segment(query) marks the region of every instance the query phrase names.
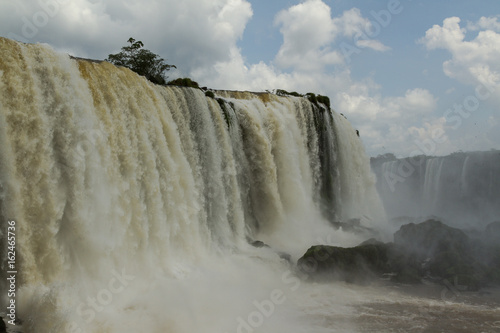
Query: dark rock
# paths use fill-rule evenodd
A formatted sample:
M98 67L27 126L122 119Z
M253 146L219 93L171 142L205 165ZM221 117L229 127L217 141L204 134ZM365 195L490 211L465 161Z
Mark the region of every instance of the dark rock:
M404 284L420 284L422 281L421 271L420 273L418 269L410 266L407 266L391 277L391 281L394 282Z
M0 318L0 333L4 333L7 332L6 329L6 325L3 318Z
M251 237L247 237L246 239L249 244L257 248L266 247L268 247L269 249L270 246L259 240L255 240L250 238Z
M497 244L500 240L500 221L496 221L491 223L486 226L484 233L484 240L489 244Z
M408 284L421 283L422 279L426 279L455 287L462 291L477 291L483 286L491 284L500 285L500 246L498 242L499 236L495 236L496 243L487 244L479 239L470 239L462 230L450 227L437 220L429 220L419 224L412 223L402 226L394 236L395 243L383 243L373 238L368 240L353 248L344 248L320 245L311 247L298 262L300 272L316 281L322 281L334 279L352 282L365 282L373 278L389 277L392 282ZM494 235L500 224L494 223L485 230Z
M276 254L278 254L280 258L288 262L288 263L292 263L291 256L290 254L283 252L279 252Z
M259 240L252 240L251 238L247 237L247 240L249 244L257 248L271 248L270 246ZM287 261L287 262L291 264L292 263L292 259L290 254L283 252L277 252L275 251L278 256L282 259Z
M485 229L485 235L489 233L495 241L484 241L487 237L471 239L462 230L450 227L436 220L429 220L419 224L409 224L404 226L394 235L395 243L404 248L407 255L413 255L417 261L427 260L424 275L440 280L444 283L449 283L456 280L463 290L476 291L482 286L490 284L500 284L500 245L496 245L500 236L494 233L500 228L500 223L492 223Z
M257 240L250 243L250 244L255 247L259 248L264 247L269 247L268 245L261 241Z
M455 252L462 254L468 251L470 247L470 241L468 237L462 230L450 227L437 220L430 220L417 224L412 223L402 226L394 235L394 243L405 248L408 252L413 253L425 258L430 257L438 253L446 251Z
M315 280L341 280L351 282L364 283L380 275L388 270L387 261L387 253L388 249L385 244L379 245L372 245L368 244L350 248L346 248L331 246L319 245L311 247L298 262L299 271L304 274L311 277Z
M369 245L384 245L384 243L374 238L371 238L367 240L358 245L358 246Z

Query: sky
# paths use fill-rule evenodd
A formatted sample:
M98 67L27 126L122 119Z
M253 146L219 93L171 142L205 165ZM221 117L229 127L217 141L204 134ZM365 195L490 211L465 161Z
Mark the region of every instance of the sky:
M31 43L47 43L56 50L84 58L105 59L111 53L118 53L130 37L143 41L145 47L178 67L168 73L169 78L190 77L202 86L217 89L259 91L281 89L303 93L311 92L329 96L333 108L347 117L360 134L369 157L392 152L400 157L419 155L444 155L458 151L500 149L500 1L493 0L267 0L0 0L0 36Z

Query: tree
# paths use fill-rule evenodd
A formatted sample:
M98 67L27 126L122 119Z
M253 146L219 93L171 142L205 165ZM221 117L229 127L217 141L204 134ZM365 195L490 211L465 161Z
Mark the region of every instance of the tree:
M164 72L177 67L174 65L169 65L164 62L165 60L147 49L143 49L144 44L140 41L137 41L133 38L129 38L128 42L131 45L120 48L122 51L116 54L109 54L106 60L107 61L119 66L123 66L128 68L140 75L144 76L153 83L160 84L165 84L166 82Z

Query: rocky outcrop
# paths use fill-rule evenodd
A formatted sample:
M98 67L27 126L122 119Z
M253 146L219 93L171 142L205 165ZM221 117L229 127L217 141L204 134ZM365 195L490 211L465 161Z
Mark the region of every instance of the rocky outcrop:
M441 252L458 252L462 255L470 246L470 242L468 237L462 230L450 227L437 220L430 220L417 224L412 223L402 226L394 235L394 243L403 247L410 252L423 257L430 257Z
M351 248L346 248L321 245L313 246L299 259L298 264L300 271L316 280L329 280L333 279L342 280L350 282L365 282L387 271L389 268L387 264L388 260L388 245L383 244L366 244Z
M335 280L341 280L349 282L365 282L385 276L390 276L393 282L404 283L420 283L422 278L445 283L452 281L461 286L462 290L477 290L482 286L490 284L500 284L500 246L471 240L462 230L450 227L437 220L429 220L419 224L411 223L403 226L394 234L394 243L384 243L371 239L355 247L347 248L319 245L311 247L298 262L298 270L307 277L316 281Z
M6 325L3 318L0 317L0 333L8 332L6 330Z
M486 242L491 245L495 245L499 244L500 240L500 221L496 221L491 223L486 226L483 237Z

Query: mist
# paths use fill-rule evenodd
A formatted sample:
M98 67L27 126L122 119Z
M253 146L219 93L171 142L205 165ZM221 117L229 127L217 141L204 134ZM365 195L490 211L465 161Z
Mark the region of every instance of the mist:
M428 218L435 218L447 224L458 228L483 230L489 223L500 220L500 151L496 150L478 152L460 152L441 157L425 156L417 156L409 158L398 159L392 154L381 155L371 159L372 170L377 176L377 190L381 197L388 218L394 229L407 222L421 222Z

